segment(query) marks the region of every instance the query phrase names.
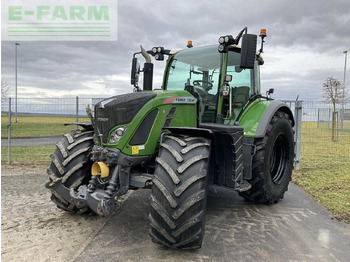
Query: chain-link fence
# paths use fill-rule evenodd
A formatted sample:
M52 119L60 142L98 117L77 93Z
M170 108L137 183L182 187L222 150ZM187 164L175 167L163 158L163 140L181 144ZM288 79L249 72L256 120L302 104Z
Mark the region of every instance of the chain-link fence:
M301 140L301 162L303 168L318 168L334 170L341 169L350 171L350 103L336 105L336 110L334 111L332 104L324 102L303 102L303 111L301 131L302 131Z
M50 154L54 151L56 143L62 135L78 128L78 126L72 125L63 125L69 123L89 121L86 112L86 106L89 105L91 109L101 98L82 98L77 97L73 98L19 98L16 105L15 99L9 99L1 104L1 136L2 140L1 155L1 159L2 163L23 164L49 163L50 159Z
M69 132L77 127L73 125L64 127L64 123L82 121L89 121L85 111L87 104L92 108L101 98L77 98L22 98L17 100L17 115L16 112L16 104L14 99L10 99L2 104L1 134L2 138L2 162L7 163L10 159L12 164L21 163L48 163L50 160L49 156L55 150L55 144L62 134ZM290 101L285 101L291 108L296 120L302 121L302 124L297 126L295 130L296 152L295 166L303 168L322 168L326 165L349 165L350 161L350 104L340 105L337 106L336 141L332 141L332 119L333 109L332 105L324 102ZM8 133L9 127L9 113L11 110L11 134ZM13 139L8 139L9 135ZM11 107L9 104L11 100Z

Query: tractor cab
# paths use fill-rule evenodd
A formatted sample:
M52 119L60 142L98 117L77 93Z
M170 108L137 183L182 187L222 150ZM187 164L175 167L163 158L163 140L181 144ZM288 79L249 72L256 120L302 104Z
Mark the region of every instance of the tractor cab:
M241 110L251 96L260 93L258 63L256 60L252 69L244 68L240 66L241 49L237 47L229 47L227 53L219 53L216 45L181 50L169 58L168 65L164 77L163 90L176 90L183 89L189 92L198 99L199 103L198 110L198 118L201 123L213 123L220 122L227 123L234 122L237 118ZM225 77L220 78L225 70ZM227 63L221 63L224 59Z
M162 89L167 91L186 90L197 99L197 113L198 123L213 123L234 125L242 114L243 109L260 94L259 65L263 64L263 59L259 56L263 49L264 36L266 38L266 31L261 32L262 44L259 54L256 54L257 35L247 34L247 28L245 28L234 38L230 35L220 37L218 41L220 46L214 45L192 48L192 40L187 49L179 50L167 50L162 47L154 47L149 51L142 50L134 55L132 69L131 81L135 86L135 91L141 91L136 80L140 72L140 68L135 55L142 54L146 60L145 66L143 70L144 76L144 90L152 90L152 75L149 71L154 69L149 54L153 56L157 60L164 60L165 55L169 55L163 78ZM237 45L242 37L242 46Z

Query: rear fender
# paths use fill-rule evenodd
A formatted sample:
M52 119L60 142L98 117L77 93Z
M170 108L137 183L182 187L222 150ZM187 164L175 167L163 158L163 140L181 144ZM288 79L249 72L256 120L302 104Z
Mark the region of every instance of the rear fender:
M256 100L251 104L243 114L239 121L240 125L244 127L243 161L244 165L244 179L252 179L252 160L256 150L254 142L255 138L263 138L267 132L268 126L277 111L282 111L288 115L292 122L292 126L296 125L294 119L291 109L284 103L280 101L267 100Z
M287 113L292 122L292 127L295 124L293 115L291 110L288 105L280 101L268 100L255 100L244 112L239 120L239 125L244 127L244 136L252 138L261 138L265 136L268 126L273 117L277 111L281 111Z
M258 127L256 131L256 137L259 138L264 137L266 133L269 124L277 111L281 111L287 114L289 114L288 115L292 122L292 127L294 127L295 123L293 115L291 110L288 105L280 101L275 101L275 102L269 105L266 109L260 120Z

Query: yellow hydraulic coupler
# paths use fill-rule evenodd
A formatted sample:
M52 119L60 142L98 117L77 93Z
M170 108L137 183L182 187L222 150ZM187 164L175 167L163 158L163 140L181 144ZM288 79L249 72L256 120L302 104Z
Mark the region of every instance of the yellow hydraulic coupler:
M94 176L101 176L101 178L105 178L109 176L109 167L103 162L96 162L92 165L91 170L91 174Z

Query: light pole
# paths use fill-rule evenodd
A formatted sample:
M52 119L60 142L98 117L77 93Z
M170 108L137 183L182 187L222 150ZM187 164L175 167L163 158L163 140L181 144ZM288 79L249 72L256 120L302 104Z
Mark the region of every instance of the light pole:
M347 57L347 50L343 51L343 52L345 56L344 70L343 87L343 94L342 107L342 111L341 128L343 129L344 112L345 95L346 81L346 73Z
M19 44L20 43L15 43L15 123L17 123L17 47Z

